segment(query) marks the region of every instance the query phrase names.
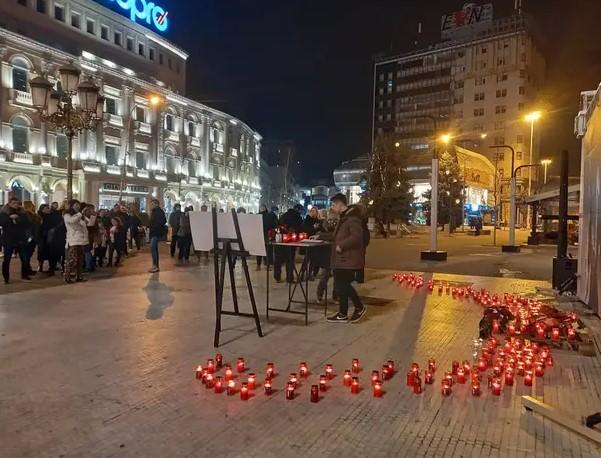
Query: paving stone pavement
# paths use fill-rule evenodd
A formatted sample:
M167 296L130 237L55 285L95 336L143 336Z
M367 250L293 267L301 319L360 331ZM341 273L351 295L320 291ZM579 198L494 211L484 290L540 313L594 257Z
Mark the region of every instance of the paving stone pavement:
M452 397L442 398L437 381L417 397L404 386L404 373L414 360L424 365L429 357L437 358L439 374L455 360L469 359L481 312L474 303L402 288L390 281L391 271L368 271L368 282L359 288L369 308L366 318L358 324L329 324L324 321L322 307L312 306L309 327L300 316L273 313L269 321L264 320L265 272L252 272L266 337L257 338L252 320L225 316L221 352L228 363L242 355L261 382L266 362L273 361L280 375L273 381L277 392L268 398L258 389L248 402L209 391L193 377L195 366L213 355L214 296L211 267L205 265L151 274L132 275L0 296L0 457L218 457L222 456L251 457L325 456L364 457L419 456L600 457L601 451L587 441L521 408L519 395L532 394L576 417L601 410L601 358L556 351L556 365L529 389L520 383L505 389L501 397L471 398L467 386L455 385ZM495 291L532 291L535 286L547 286L544 282L434 274L434 278L466 282ZM399 371L385 386L384 398L374 400L367 382L372 369L379 369L387 359L394 359ZM284 376L298 369L299 361L306 361L313 372L292 402L284 400ZM318 404L309 403L309 388L329 361L338 373ZM341 372L350 367L351 358L359 358L365 370L360 375L363 391L353 396L342 384ZM285 284L274 285L273 300L282 303L286 296ZM601 335L598 319L586 318L596 336Z

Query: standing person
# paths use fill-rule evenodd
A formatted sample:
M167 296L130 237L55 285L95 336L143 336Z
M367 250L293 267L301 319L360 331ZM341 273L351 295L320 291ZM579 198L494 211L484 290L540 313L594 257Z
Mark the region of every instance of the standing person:
M307 233L309 237L314 236L319 231L320 227L319 215L317 207L312 207L309 211L304 220L303 225L303 231ZM308 271L310 281L313 280L319 269L315 259L315 252L310 252Z
M192 243L192 236L189 216L189 212L193 211L193 207L191 206L185 208L184 212L182 213L180 221L180 226L178 232L178 236L179 250L178 259L179 263L183 263L188 264L189 260L190 251Z
M82 212L87 219L88 238L89 242L84 251L84 259L85 269L87 272L91 272L95 271L96 261L94 250L94 242L96 238L98 230L98 219L94 205L87 205Z
M315 263L317 270L322 272L318 275L319 279L317 287L317 302L320 303L323 301L327 287L328 282L331 275L331 248L328 246L314 248L315 252ZM319 231L316 237L326 239L330 238L334 232L338 222L338 215L331 210L320 209L319 212ZM336 291L335 283L332 292L332 300L337 302L338 298ZM330 236L324 235L322 238L323 233L330 234Z
M48 226L49 215L51 214L51 207L47 204L41 204L38 210L38 214L41 220L40 231L38 245L38 270L40 273L44 272L44 262L50 261L48 234L49 229Z
M170 255L172 258L174 258L177 245L178 237L177 235L179 230L182 212L181 211L181 203L175 203L173 212L169 216L168 224L171 229Z
M67 241L67 232L64 217L67 207L66 201L64 201L57 211L52 212L57 220L57 224L54 229L52 236L52 246L51 248L53 252L55 262L52 266L49 275L53 276L56 269L59 265L62 273L65 269L66 245Z
M125 255L127 242L127 229L119 218L113 217L111 220L111 227L109 232L110 242L107 267L113 267L113 258L115 251L117 255L114 266L116 267L120 266L121 259Z
M273 259L272 247L268 246L269 240L269 231L275 231L278 223L277 217L274 212L269 212L266 205L261 205L259 213L262 215L263 231L264 238L266 246L267 256L265 262L269 265L273 263ZM260 270L264 256L257 256L257 266L256 270Z
M51 209L51 211L55 211L58 212L59 210L59 203L57 202L52 202L50 207Z
M348 314L348 302L350 297L354 304L354 311L350 319L351 322L357 322L364 316L366 309L353 287L351 283L355 280L357 271L364 269L365 261L365 251L366 245L360 209L354 206L347 206L347 200L345 195L340 193L331 198L333 211L340 215L340 219L333 234L320 234L320 238L332 240L331 253L331 267L334 273L335 286L339 299L339 312L327 318L328 322L345 323L349 321Z
M28 265L29 275L32 276L38 273L31 268L31 259L35 253L36 247L39 247L42 219L35 210L35 207L32 201L27 200L23 202L23 208L26 212L31 223L30 235L30 239L26 245Z
M274 271L274 277L277 282L281 282L281 266L284 261L286 267L286 283L294 283L294 269L296 250L294 247L286 247L280 246L275 250ZM303 205L297 204L294 208L290 208L280 217L279 224L285 226L287 232L297 232L301 230L303 225L303 221L301 216L301 212L303 209Z
M159 264L159 240L165 237L167 220L164 212L160 207L159 201L156 199L152 199L150 206L151 206L151 211L149 225L149 229L150 245L153 265L149 272L155 273L160 271Z
M29 269L29 262L27 256L28 251L26 246L31 236L31 222L27 214L23 209L20 202L16 197L12 197L0 212L0 226L2 226L2 239L4 256L2 266L2 272L5 284L8 284L10 279L10 263L14 254L18 252L21 262L21 280L27 282L31 281Z
M140 216L137 206L135 204L131 204L129 210L129 214L128 223L130 235L130 240L129 248L133 250L134 243L138 252L141 247L142 236L141 231L142 222Z
M99 210L97 219L98 229L95 234L94 243L94 256L96 264L100 267L103 267L105 258L106 257L109 240L110 220L105 209Z
M87 230L88 219L81 213L81 203L77 200L73 199L68 203L68 207L63 217L66 229L66 252L65 259L64 278L67 283L79 282L86 281L83 276L84 260L84 249L89 243L88 228Z
M202 252L197 252L199 261L200 263L200 258L202 253L204 253L204 256L205 262L208 262L209 255L209 251L206 251ZM200 211L203 212L208 212L208 206L203 204L201 207Z

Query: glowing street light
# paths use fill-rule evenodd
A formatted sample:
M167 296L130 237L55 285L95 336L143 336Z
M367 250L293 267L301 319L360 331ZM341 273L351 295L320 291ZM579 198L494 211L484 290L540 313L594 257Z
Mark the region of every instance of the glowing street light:
M542 161L541 159L541 163L544 167L544 184L546 184L547 180L547 170L548 166L552 163L552 160L550 159L543 159Z
M540 111L532 111L525 116L525 121L530 122L531 131L530 140L529 160L528 163L532 164L533 160L533 145L534 127L534 123L540 119L542 115ZM533 169L529 168L528 183L528 196L532 195L531 194L532 180L532 170ZM528 225L531 219L530 217L531 207L532 206L528 205L527 212L527 223Z
M539 111L533 111L525 116L525 120L528 122L534 122L540 119L541 117L541 112Z
M482 139L486 139L487 137L487 133L482 133L481 135L480 133L480 138Z
M397 148L401 147L400 146L400 142L396 141L394 146Z
M157 95L151 95L149 98L149 102L151 106L158 106L162 101L161 97Z
M440 141L446 145L447 145L450 143L451 139L451 135L447 134L442 134L440 138Z

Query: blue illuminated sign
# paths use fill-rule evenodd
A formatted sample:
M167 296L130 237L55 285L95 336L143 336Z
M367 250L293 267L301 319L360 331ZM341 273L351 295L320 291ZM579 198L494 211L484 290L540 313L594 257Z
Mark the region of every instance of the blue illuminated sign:
M129 11L129 16L132 21L142 23L155 28L160 32L164 32L168 29L169 23L168 12L166 11L160 6L150 1L142 0L108 0L112 3L116 3L123 11Z

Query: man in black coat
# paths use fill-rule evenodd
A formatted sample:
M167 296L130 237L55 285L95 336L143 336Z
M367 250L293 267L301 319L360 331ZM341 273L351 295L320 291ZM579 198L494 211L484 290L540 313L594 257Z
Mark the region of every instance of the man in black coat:
M21 206L21 202L16 198L12 197L9 202L0 212L0 225L3 231L3 243L4 257L2 265L2 272L5 284L8 284L10 279L10 263L14 253L18 252L21 262L21 277L23 281L31 281L29 269L29 260L28 251L25 245L32 239L32 223L29 217Z
M152 273L159 272L159 241L164 238L167 230L166 224L167 224L166 216L157 199L152 199L150 204L151 208L149 227L149 231L150 245L153 265L150 271Z
M275 250L274 271L274 277L277 282L281 282L281 266L284 261L286 264L286 283L294 283L294 269L296 250L294 247L279 247ZM302 230L303 224L301 213L304 207L298 203L294 208L289 209L280 217L279 224L285 226L287 232L298 232Z
M171 229L171 233L170 254L173 258L175 255L176 248L178 244L178 235L182 213L181 210L181 206L179 203L175 203L173 212L169 216L169 220L168 222Z
M276 230L278 223L278 219L274 212L269 212L266 205L261 205L259 213L262 215L263 228L263 232L266 245L267 249L267 259L266 261L270 266L273 262L273 257L271 248L267 245L269 241L269 237L268 235L270 230ZM264 257L261 256L257 256L257 270L261 269L262 262Z

